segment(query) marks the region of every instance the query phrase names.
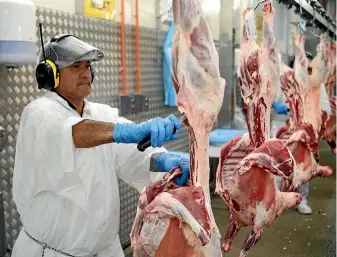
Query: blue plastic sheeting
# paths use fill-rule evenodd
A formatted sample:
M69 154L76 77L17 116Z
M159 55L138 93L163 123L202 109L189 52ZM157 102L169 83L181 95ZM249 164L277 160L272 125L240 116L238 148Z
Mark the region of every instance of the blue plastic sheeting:
M213 130L210 134L209 144L214 145L220 146L226 143L233 138L244 134L248 132L249 131L243 130L225 129L215 129L217 130Z
M172 20L170 24L169 30L164 41L163 50L163 67L164 89L164 94L165 92L164 100L164 104L169 106L172 107L176 106L177 102L177 97L176 92L173 85L171 73L171 51L174 33L174 23Z

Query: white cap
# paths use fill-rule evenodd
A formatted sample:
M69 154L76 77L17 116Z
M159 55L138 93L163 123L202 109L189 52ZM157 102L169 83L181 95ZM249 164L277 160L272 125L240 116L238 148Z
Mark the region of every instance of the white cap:
M99 49L89 44L84 42L73 35L61 34L57 35L44 45L44 49L47 60L51 60L57 65L59 69L69 66L75 62L87 60L91 62L103 60L104 56L103 52ZM44 60L42 49L41 48L38 54L37 62L39 63Z

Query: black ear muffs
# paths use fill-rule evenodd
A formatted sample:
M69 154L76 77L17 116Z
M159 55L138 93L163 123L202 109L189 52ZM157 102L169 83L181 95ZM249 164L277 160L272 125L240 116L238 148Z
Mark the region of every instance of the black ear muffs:
M59 84L59 70L56 64L50 60L46 60L39 63L36 68L36 79L38 84L38 88L41 89L52 90L56 88Z
M53 90L59 85L59 70L56 64L52 61L47 59L48 60L43 60L37 65L36 70L36 79L38 84L38 88L40 89ZM62 35L57 35L53 37L50 41L50 44L57 42L65 38L74 35L68 34L64 34Z
M49 60L46 60L46 62L42 62L37 65L36 70L36 77L39 89L54 90L59 84L60 77L59 74L59 70L56 64ZM91 84L94 80L94 69L92 65L90 65L91 79Z

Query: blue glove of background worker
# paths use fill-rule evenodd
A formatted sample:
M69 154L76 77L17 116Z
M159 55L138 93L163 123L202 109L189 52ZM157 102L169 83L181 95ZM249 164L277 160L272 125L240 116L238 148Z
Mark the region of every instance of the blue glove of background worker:
M277 114L283 114L287 115L288 111L288 106L280 102L276 101L272 104L272 108L276 111Z
M178 155L167 153L162 153L158 154L155 160L155 164L158 169L163 172L168 172L175 168L179 167L182 171L182 175L179 177L175 178L175 183L179 186L183 186L189 178L190 176L190 162L189 158L183 157L182 157Z
M161 147L165 141L178 138L178 134L172 134L175 126L177 130L181 129L181 122L175 115L171 115L166 118L155 118L148 121L143 122L139 124L131 123L122 124L116 123L114 128L113 137L116 143L138 143L142 140L149 135L151 135L151 147Z

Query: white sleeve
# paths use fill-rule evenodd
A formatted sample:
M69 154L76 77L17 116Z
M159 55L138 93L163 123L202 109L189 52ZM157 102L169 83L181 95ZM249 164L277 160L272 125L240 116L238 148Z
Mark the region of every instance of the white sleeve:
M80 117L71 117L50 109L42 108L36 105L27 107L22 113L17 141L15 163L13 181L13 194L14 200L23 201L31 196L43 191L51 191L57 193L66 189L69 183L74 184L80 184L79 177L76 171L76 150L73 142L72 133L72 126L84 119Z
M119 144L113 143L113 152L116 156L116 166L117 176L124 181L141 192L145 186L154 181L161 178L165 173L159 172L150 172L150 164L151 156L155 153L164 152L168 152L164 147L156 148L148 147L144 152L140 152L137 148L137 144ZM119 117L115 123L130 123L131 121L121 117Z

